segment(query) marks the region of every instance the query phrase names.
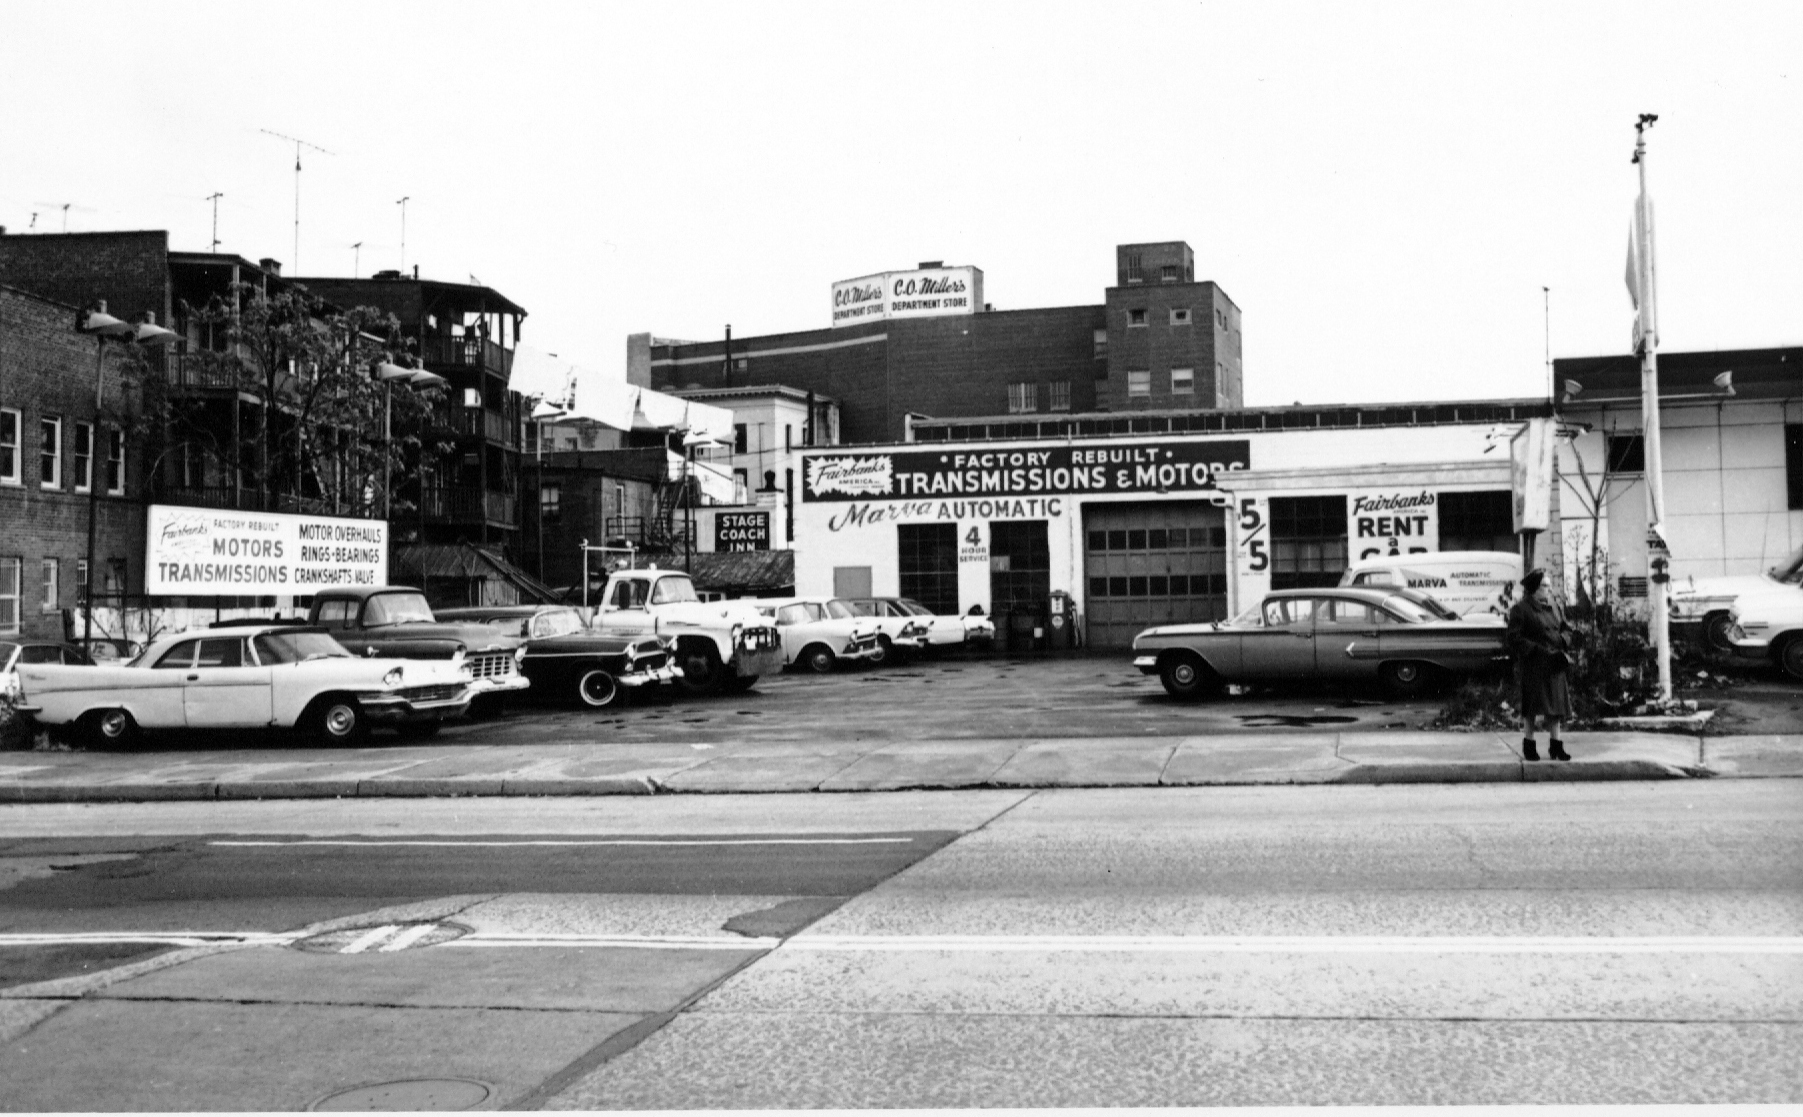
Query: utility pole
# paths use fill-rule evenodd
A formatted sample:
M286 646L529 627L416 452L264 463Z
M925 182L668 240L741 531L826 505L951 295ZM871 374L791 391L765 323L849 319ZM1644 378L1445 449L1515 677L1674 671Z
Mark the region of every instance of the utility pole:
M296 155L295 168L294 245L292 265L295 275L300 273L299 241L300 233L300 177L302 169L302 147L310 148L322 154L329 155L333 153L307 141L266 129L260 129L263 133L295 144Z
M217 236L218 214L218 201L224 196L222 192L215 192L205 199L212 203L212 235L210 251L216 252L221 242Z
M1658 120L1655 114L1641 114L1636 124L1637 137L1632 161L1638 167L1639 187L1628 265L1629 285L1637 313L1634 330L1635 347L1641 358L1642 417L1647 516L1648 621L1657 654L1659 700L1663 705L1672 702L1671 649L1667 607L1670 555L1664 536L1665 503L1663 489L1657 354L1656 277L1653 204L1647 190L1647 163L1645 133Z
M404 275L406 267L405 259L406 239L406 206L411 196L405 196L395 203L400 207L400 270Z

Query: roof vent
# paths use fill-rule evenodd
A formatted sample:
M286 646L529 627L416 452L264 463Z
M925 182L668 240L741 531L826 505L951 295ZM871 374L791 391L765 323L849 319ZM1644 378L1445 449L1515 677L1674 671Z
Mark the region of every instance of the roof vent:
M258 263L261 269L271 275L281 276L282 266L281 262L273 258L266 258L259 259Z
M933 260L931 261L921 261L918 266L920 270L940 268L944 267L944 260Z
M397 280L401 278L401 273L395 269L388 269L375 272L372 278L376 280Z

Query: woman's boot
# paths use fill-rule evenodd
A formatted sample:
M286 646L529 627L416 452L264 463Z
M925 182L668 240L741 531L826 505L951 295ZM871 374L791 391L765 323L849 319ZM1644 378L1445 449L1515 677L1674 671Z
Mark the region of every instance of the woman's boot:
M1555 761L1570 761L1571 757L1564 749L1562 741L1556 738L1549 738L1549 757Z
M1537 761L1540 759L1534 738L1531 736L1525 736L1522 742L1522 756L1525 761Z

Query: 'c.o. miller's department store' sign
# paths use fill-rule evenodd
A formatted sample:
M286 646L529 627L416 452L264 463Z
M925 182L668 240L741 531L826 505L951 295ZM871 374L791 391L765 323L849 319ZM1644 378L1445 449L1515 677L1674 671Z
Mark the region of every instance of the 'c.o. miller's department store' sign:
M147 516L146 593L153 595L218 596L311 595L327 587L384 585L388 576L388 524L383 521L153 505Z
M832 290L832 325L836 327L890 319L972 314L982 306L982 271L976 267L962 266L884 273L836 282Z
M1075 495L1205 493L1219 488L1219 475L1249 468L1249 443L1244 440L1211 441L1009 450L946 450L809 456L805 460L803 502L855 502L843 515L835 515L831 528L902 517L931 516L940 519L989 518L1034 518L1061 514L1061 497ZM900 501L905 504L879 511L855 505L860 500Z

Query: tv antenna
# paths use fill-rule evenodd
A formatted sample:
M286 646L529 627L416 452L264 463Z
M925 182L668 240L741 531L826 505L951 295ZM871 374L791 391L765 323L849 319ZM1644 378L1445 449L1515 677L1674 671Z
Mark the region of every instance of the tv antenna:
M353 278L360 278L360 249L363 242L359 241L352 244L354 255Z
M60 209L62 213L62 232L67 234L69 213L72 209L78 212L97 212L94 208L71 203L39 202L32 203L47 209ZM34 211L34 222L36 216Z
M404 273L406 268L405 259L406 233L406 206L411 196L405 196L395 202L400 208L400 271Z
M224 196L222 192L215 192L204 199L212 203L212 230L211 251L216 252L221 242L217 235L218 213L218 201Z
M300 273L299 260L300 210L300 177L302 169L302 148L310 148L322 154L329 155L333 153L310 142L267 129L259 129L262 133L267 134L284 141L294 143L296 152L295 173L295 202L293 268L296 274Z

